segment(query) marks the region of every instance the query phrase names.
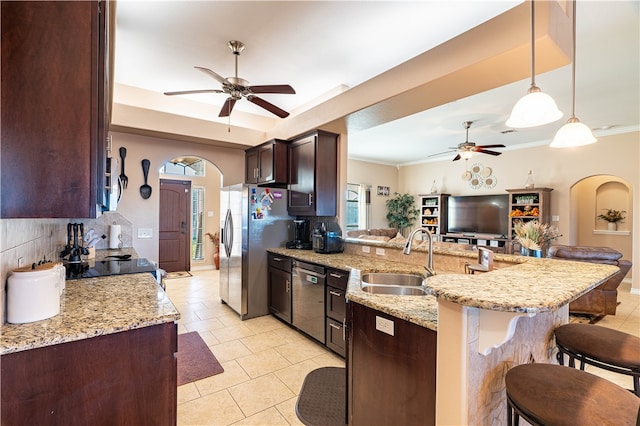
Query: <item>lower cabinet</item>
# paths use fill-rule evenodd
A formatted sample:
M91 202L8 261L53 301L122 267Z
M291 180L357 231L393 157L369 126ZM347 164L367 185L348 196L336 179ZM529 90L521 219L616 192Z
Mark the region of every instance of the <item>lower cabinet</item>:
M437 332L394 317L351 301L348 305L348 328L349 332L348 359L348 423L356 425L435 425L436 351Z
M268 295L269 311L274 315L286 322L292 324L292 303L291 280L291 259L287 257L279 256L269 253L268 256Z
M172 322L3 355L0 359L1 371L1 413L0 424L5 425L153 425L175 425L177 405L177 325Z
M350 273L337 269L329 268L327 271L327 280L325 301L326 305L326 346L335 352L344 357L346 356L346 290Z

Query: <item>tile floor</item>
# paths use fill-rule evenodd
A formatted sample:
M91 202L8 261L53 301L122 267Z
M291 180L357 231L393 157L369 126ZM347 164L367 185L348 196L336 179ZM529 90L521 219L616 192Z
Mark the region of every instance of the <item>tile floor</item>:
M205 271L192 271L193 277L166 280L167 293L182 315L177 332L198 331L222 365L225 371L218 375L178 387L178 425L301 425L295 414L295 402L306 373L323 366L344 366L344 360L272 317L268 316L242 321L228 306L221 304L218 293L218 271L209 270ZM620 286L617 315L604 317L598 324L640 336L640 295L630 295L630 285L625 283ZM588 371L611 380L627 388L633 387L630 378L587 366Z

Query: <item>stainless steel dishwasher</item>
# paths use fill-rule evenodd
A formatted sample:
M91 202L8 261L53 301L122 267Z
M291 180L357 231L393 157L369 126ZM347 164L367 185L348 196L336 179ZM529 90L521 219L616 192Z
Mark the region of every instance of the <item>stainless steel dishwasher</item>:
M326 272L324 267L294 260L292 263L292 311L293 325L300 330L324 344L325 344L325 290Z

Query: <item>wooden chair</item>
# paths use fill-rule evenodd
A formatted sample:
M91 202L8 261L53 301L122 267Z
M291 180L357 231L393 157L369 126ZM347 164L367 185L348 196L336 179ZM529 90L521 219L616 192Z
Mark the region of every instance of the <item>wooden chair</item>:
M473 264L465 263L465 272L468 274L473 274L476 272L487 272L493 270L494 255L493 251L485 248L479 247L478 250L478 264Z

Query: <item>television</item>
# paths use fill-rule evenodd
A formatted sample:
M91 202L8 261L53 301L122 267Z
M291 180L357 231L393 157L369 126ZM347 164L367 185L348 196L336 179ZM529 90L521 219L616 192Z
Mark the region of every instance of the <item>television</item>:
M450 196L448 199L448 233L479 234L492 235L497 237L506 236L508 232L509 208L509 194L500 194L496 195L462 196Z

